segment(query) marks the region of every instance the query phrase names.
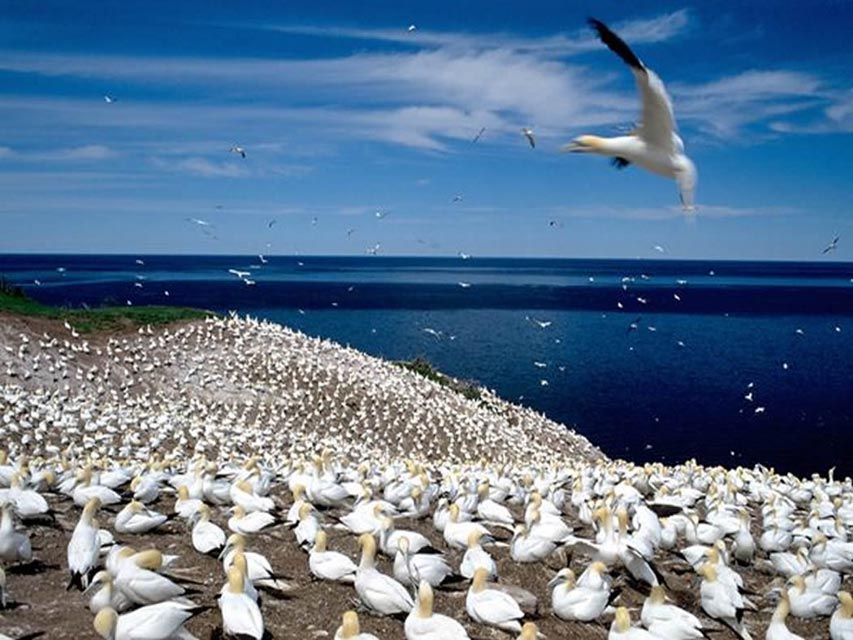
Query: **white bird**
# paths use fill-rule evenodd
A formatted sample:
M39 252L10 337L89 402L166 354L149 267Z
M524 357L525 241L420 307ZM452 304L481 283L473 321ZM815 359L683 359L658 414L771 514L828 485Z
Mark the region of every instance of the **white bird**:
M607 606L611 591L610 587L611 582L604 564L599 562L590 564L590 569L595 571L600 580L592 580L586 579L582 585L578 585L574 572L568 568L563 569L548 583L552 588L552 607L556 616L563 620L575 620L585 622L596 620L603 613Z
M823 249L822 254L827 254L837 249L837 246L841 236L835 236L829 244Z
M468 640L469 636L462 625L450 617L432 612L434 596L430 584L425 580L421 580L419 587L416 606L411 611L405 621L404 629L407 640Z
M165 640L191 637L183 625L195 615L206 609L187 602L168 601L142 607L131 612L120 615L113 609L108 607L99 611L95 617L93 625L98 635L107 640Z
M831 640L853 640L853 598L850 593L843 591L838 592L839 607L837 608L830 621L830 632Z
M654 634L647 630L637 627L632 627L630 615L627 608L623 607L618 607L615 613L615 617L608 634L608 640L665 640L672 640L672 638Z
M367 533L359 536L359 543L362 549L361 560L357 570L354 584L357 592L363 604L373 611L382 615L393 615L399 613L409 613L415 604L406 589L398 582L392 578L379 572L375 567L376 542L371 534Z
M30 541L27 535L16 531L12 515L12 507L7 504L0 504L0 561L10 564L18 562L30 562L32 559L32 549Z
M67 549L67 558L70 575L69 587L74 585L83 590L88 584L89 574L97 565L100 549L100 542L97 523L95 516L101 504L98 498L91 498L86 504L80 519L75 527Z
M745 606L743 599L739 592L717 579L717 570L713 565L706 563L699 568L697 572L704 578L700 587L700 600L701 606L705 613L712 618L721 622L737 633L744 640L751 640L751 636L742 622L742 617Z
M245 592L246 577L237 565L230 567L227 571L227 582L220 592L219 605L222 617L224 635L256 640L260 640L264 634L264 625L262 615L257 603Z
M707 637L708 632L697 617L681 608L665 602L665 593L662 586L653 586L650 594L644 602L641 612L641 619L643 624L652 634L668 640L692 640Z
M487 570L487 579L492 580L497 577L497 566L495 561L488 552L485 551L479 543L483 533L479 530L472 530L469 535L467 541L467 548L460 564L460 574L466 578L472 578L477 568L483 568Z
M536 144L534 133L532 129L527 127L521 129L522 136L524 135L531 148L535 148Z
M397 549L395 555L393 567L395 579L405 585L417 586L420 581L425 581L432 586L438 586L454 573L443 556L439 554L420 554L413 552L410 548L408 537L402 536L397 543Z
M357 566L350 558L339 552L327 550L327 535L325 531L319 530L316 536L314 544L309 553L309 568L313 576L321 579L349 583L354 583Z
M231 147L230 151L233 153L239 154L242 158L246 159L246 153L244 149L239 145L235 145Z
M787 627L786 620L790 612L790 605L787 593L783 592L780 600L773 614L765 636L766 640L804 640L802 636L792 633Z
M104 101L108 104L111 104L118 101L118 99L112 96L108 95L104 95L103 97Z
M193 515L192 542L194 548L200 553L218 555L220 551L224 546L226 542L226 537L224 531L217 525L209 520L211 515L210 509L206 504L202 504L197 512Z
M133 499L116 515L115 522L115 529L117 533L129 533L138 534L147 532L157 528L169 519L166 515L146 509L142 503Z
M359 619L356 611L346 611L342 617L342 624L335 633L334 640L379 640L375 635L361 632Z
M478 623L496 627L505 631L519 633L522 627L520 621L524 615L517 602L509 595L501 591L486 587L487 569L479 568L475 571L471 587L466 594L466 610L469 616Z
M580 136L564 147L564 151L572 152L595 153L611 157L615 166L622 168L633 163L651 172L677 181L681 202L684 209L691 212L694 208L694 193L697 176L695 165L685 154L683 142L677 134L671 102L663 83L658 76L644 65L623 40L598 20L590 18L589 22L605 45L620 57L631 69L637 83L642 104L641 123L632 134L611 138L588 135Z

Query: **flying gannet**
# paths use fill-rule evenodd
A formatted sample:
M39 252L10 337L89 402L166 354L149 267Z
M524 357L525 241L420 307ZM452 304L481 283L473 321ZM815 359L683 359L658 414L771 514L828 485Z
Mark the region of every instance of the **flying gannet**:
M660 78L643 64L626 43L603 23L591 18L588 22L596 31L603 43L631 67L637 83L642 104L641 122L631 134L610 138L591 135L582 135L563 147L564 152L594 153L611 157L613 165L621 169L633 163L653 173L676 180L682 205L685 211L694 211L694 193L697 177L697 171L692 161L685 155L683 141L677 134L671 101Z

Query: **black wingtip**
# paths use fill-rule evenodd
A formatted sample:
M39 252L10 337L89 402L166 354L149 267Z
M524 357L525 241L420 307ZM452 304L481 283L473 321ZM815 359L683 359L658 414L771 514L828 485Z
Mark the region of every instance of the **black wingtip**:
M591 17L586 21L596 32L601 41L612 51L618 55L624 62L636 70L645 71L645 67L643 64L626 43L605 24L599 20Z

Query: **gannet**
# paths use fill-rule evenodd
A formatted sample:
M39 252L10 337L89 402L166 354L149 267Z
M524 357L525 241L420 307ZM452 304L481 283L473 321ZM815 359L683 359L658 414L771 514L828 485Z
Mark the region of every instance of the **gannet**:
M658 76L644 65L623 40L598 20L590 18L589 22L605 45L620 57L631 69L637 83L642 104L641 122L634 132L628 135L610 138L583 134L562 149L569 152L595 153L613 158L613 164L619 168L623 168L633 163L651 172L677 181L682 207L687 211L694 210L694 193L697 177L695 165L685 154L683 142L677 134L671 102L663 83Z
M262 554L245 550L245 538L239 534L232 534L228 539L219 557L223 560L223 567L226 571L240 559L245 564L241 568L244 574L252 585L269 589L283 593L290 591L292 587L283 580L284 576L276 573L273 569L268 559Z
M608 640L665 640L672 640L672 638L667 636L659 636L641 628L632 626L630 615L626 607L617 607L614 620L611 625L608 635Z
M708 616L723 623L735 632L743 640L751 640L751 636L742 621L744 602L742 597L735 589L734 591L717 579L717 571L715 567L707 563L700 567L697 572L704 578L700 587L700 599L701 607Z
M521 130L522 135L525 137L530 147L535 149L536 143L534 133L532 129L524 126Z
M0 566L0 610L4 610L7 609L9 601L6 580L6 575L4 570L2 566Z
M241 155L241 157L245 159L246 157L246 153L244 149L239 145L235 145L231 147L230 151L237 154Z
M408 537L402 535L397 543L397 548L394 559L393 569L395 579L405 585L417 586L420 581L425 581L431 586L438 586L454 574L443 555L437 554L419 554L411 550Z
M537 625L532 622L526 622L522 627L521 633L516 640L535 640L540 637Z
M496 627L505 631L519 633L522 627L520 622L524 614L516 601L504 592L486 587L487 569L479 568L475 571L471 587L466 594L466 611L472 619L479 623Z
M350 583L354 582L357 568L354 562L342 553L327 550L327 535L325 531L320 530L317 534L314 545L309 553L309 569L314 576L321 579Z
M98 498L94 497L87 502L80 519L75 527L67 548L67 558L70 575L69 587L76 586L81 590L88 586L89 574L97 565L100 549L100 542L98 532L98 526L95 516L101 504Z
M853 640L853 598L850 593L843 591L838 591L839 606L831 617L830 624L830 632L831 640Z
M245 593L244 585L246 578L238 566L232 566L227 571L228 580L220 592L219 605L222 617L224 635L256 640L261 640L264 634L264 625L261 612L256 602Z
M433 612L433 592L429 583L422 579L419 585L416 605L406 618L404 627L407 640L468 640L469 636L462 625L452 618Z
M681 608L665 602L665 593L662 586L653 586L650 594L644 602L641 612L641 620L645 627L655 635L668 640L690 640L708 637L708 632L697 617Z
M491 580L497 578L497 566L494 560L489 553L484 550L480 544L482 532L478 530L474 530L470 532L467 541L467 548L461 561L459 570L460 574L466 578L472 578L477 568L483 568L487 570L487 578Z
M361 560L357 570L354 584L357 592L363 604L373 611L383 615L391 615L399 613L409 613L415 604L406 589L398 582L392 578L379 572L375 567L376 542L371 534L362 534L359 538L359 543L362 549Z
M790 612L790 605L787 593L783 592L780 600L773 614L765 636L766 640L804 640L802 636L792 633L787 627L786 620Z
M264 511L255 511L247 513L242 506L237 505L232 508L233 515L228 521L228 527L232 532L245 535L250 535L267 529L275 525L277 522L274 516Z
M167 639L188 637L188 633L182 625L199 612L205 611L207 607L199 607L189 603L169 601L142 607L136 610L120 615L112 608L101 609L94 619L93 626L98 635L107 640Z
M10 564L21 562L30 562L32 559L32 549L30 541L27 535L15 531L15 527L12 515L12 507L6 504L0 504L0 561Z
M190 518L194 522L192 530L192 545L199 553L217 555L224 546L226 542L226 537L224 531L217 525L210 521L211 510L206 504L202 504L197 512Z
M346 611L342 617L342 624L335 633L334 640L379 640L376 635L360 632L360 624L358 616L355 611Z
M589 622L598 618L603 613L607 606L610 598L612 581L606 572L606 567L601 563L592 563L585 573L589 571L594 571L600 580L586 579L583 585L578 585L574 572L568 568L563 569L548 583L552 588L552 607L556 616L563 620L575 620L585 622Z
M818 589L807 589L805 580L802 576L796 575L787 580L790 586L785 593L790 611L797 618L809 618L829 616L836 607L836 598L825 593Z
M115 529L117 533L131 533L138 534L147 532L157 528L167 520L167 516L154 511L148 510L140 501L132 500L116 515L115 522Z
M132 607L134 603L125 595L115 587L112 572L103 569L96 574L84 592L84 594L94 591L89 601L89 608L92 613L96 614L101 610L109 607L120 613Z

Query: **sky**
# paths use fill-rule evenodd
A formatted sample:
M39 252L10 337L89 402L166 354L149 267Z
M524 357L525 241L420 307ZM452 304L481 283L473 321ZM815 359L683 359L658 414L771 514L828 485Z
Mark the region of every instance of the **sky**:
M101 2L0 0L0 252L243 254L439 255L812 260L853 260L853 48L849 47L853 2L841 1L565 2L281 2L145 1ZM678 128L699 173L696 216L681 213L674 182L631 167L618 171L602 157L560 153L558 147L583 134L620 135L640 117L636 89L629 69L598 41L585 22L591 15L609 24L664 81L672 97ZM538 144L531 150L520 131L532 127ZM821 254L835 235L841 235L836 252Z

